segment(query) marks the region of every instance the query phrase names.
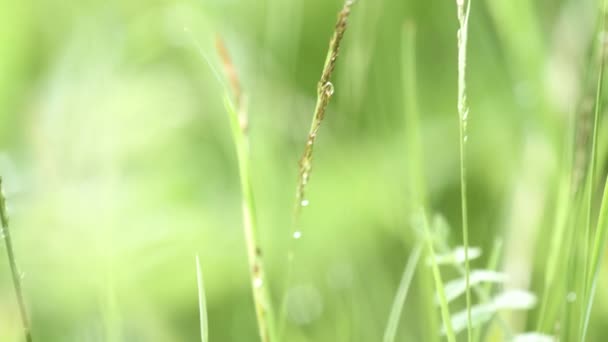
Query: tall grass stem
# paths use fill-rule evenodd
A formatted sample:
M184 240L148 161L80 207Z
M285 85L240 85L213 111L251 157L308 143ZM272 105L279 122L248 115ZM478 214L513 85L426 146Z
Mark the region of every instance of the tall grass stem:
M467 329L468 341L472 342L473 334L472 328L471 311L470 268L470 264L468 255L469 249L469 237L468 216L467 199L466 154L466 143L468 139L467 129L469 110L467 102L466 77L468 29L471 6L470 0L461 0L457 0L457 5L458 19L460 26L458 33L458 103L459 125L460 168L461 198L462 231L465 254L465 272L467 319Z
M4 240L12 277L13 284L15 291L20 313L25 339L28 342L32 341L31 327L22 288L22 277L18 269L12 240L9 225L9 218L7 208L6 199L4 195L3 180L0 175L0 219L2 227L2 236Z
M249 145L248 115L244 103L239 79L229 54L222 40L218 37L216 41L216 46L232 91L232 98L226 93L225 98L225 106L230 120L233 139L236 149L239 168L239 174L242 193L242 202L243 224L249 267L250 277L260 337L263 342L276 342L275 319L263 262L261 245L259 244L258 237L256 213L251 179Z

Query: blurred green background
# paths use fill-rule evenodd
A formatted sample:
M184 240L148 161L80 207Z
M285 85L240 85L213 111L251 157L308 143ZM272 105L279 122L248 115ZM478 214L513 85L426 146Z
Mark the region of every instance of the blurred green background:
M211 341L257 341L257 334L241 220L238 169L221 90L202 54L215 58L213 39L220 33L229 48L247 94L251 128L253 176L261 238L275 304L282 291L298 163L312 115L319 77L341 0L194 0L190 1L138 0L80 1L58 0L0 0L0 172L4 178L15 244L36 341L196 341L199 335L195 259L200 254L207 295ZM314 169L308 191L310 204L303 212L301 244L288 309L289 341L380 341L393 298L414 239L405 173L407 166L402 40L405 22L417 25L418 92L426 176L432 211L444 216L451 227L450 245L461 244L456 71L456 1L360 0L353 12L333 81L336 91L317 142ZM554 216L557 178L565 150L570 117L584 88L582 81L597 14L595 0L475 0L472 6L468 71L470 114L468 145L469 152L470 220L472 244L488 252L499 237L505 244L501 267L517 285L538 292L542 287L542 257ZM21 329L3 245L0 266L0 341L21 341ZM417 294L424 284L415 282L400 324L398 341L425 341L425 304ZM600 280L590 336L593 342L608 334L603 323L608 317L605 271ZM535 327L533 317L515 328L522 331ZM482 267L490 253L485 253L473 266Z

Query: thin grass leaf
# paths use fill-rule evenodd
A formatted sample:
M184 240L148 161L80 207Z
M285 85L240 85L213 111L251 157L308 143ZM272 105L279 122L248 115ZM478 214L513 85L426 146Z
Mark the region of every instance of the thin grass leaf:
M230 120L232 134L237 156L242 197L243 226L248 257L250 278L254 301L260 337L263 342L271 342L276 341L275 320L262 258L262 248L258 241L256 212L250 172L249 159L248 118L247 113L241 100L242 98L240 83L227 51L222 41L218 37L217 48L233 91L232 97L240 102L233 103L229 94L224 95L224 104Z
M458 33L458 103L459 125L460 169L461 197L462 232L465 251L466 300L468 321L467 329L468 337L468 341L472 342L473 336L471 318L471 294L469 281L470 269L468 251L469 242L468 231L467 185L466 178L466 143L468 138L467 131L469 109L467 103L466 76L468 28L471 6L470 0L460 0L456 0L457 4L457 13L460 26Z
M608 229L608 177L605 184L603 196L599 216L591 260L591 274L589 294L584 303L585 307L581 337L581 341L585 341L589 324L593 302L595 295L599 273L606 241Z
M420 242L411 253L403 273L397 293L395 297L389 317L387 326L385 330L383 342L393 342L397 334L397 330L403 307L405 303L412 279L420 258L423 246Z
M603 40L607 30L606 22L607 8L607 2L604 0L601 12L601 33L602 41L600 41L599 67L597 89L595 100L594 120L593 129L591 157L588 176L588 195L586 225L585 236L585 258L583 297L583 310L581 320L580 337L580 341L585 341L589 322L593 298L595 294L595 290L600 262L600 254L603 250L605 229L605 210L608 210L605 206L606 194L605 190L603 198L591 253L586 252L590 250L591 224L591 214L595 183L594 183L597 153L597 146L599 123L599 116L602 111L602 101L604 76L606 53L606 45Z
M202 272L198 254L196 257L197 287L198 291L199 319L200 331L201 338L201 342L208 342L208 318L205 293Z
M275 341L274 334L274 316L271 301L268 292L268 287L266 279L262 257L262 250L258 242L256 215L249 171L249 166L248 143L245 135L246 129L227 95L224 100L225 106L230 118L233 134L233 138L236 146L239 165L243 200L242 206L243 214L243 224L249 264L250 277L259 329L260 336L263 342Z
M489 260L488 259L487 270L494 271L498 269L499 260L502 253L502 249L503 243L501 238L497 238L494 243ZM480 288L483 293L491 293L493 282L487 282ZM473 340L477 342L481 341L481 337L482 329L478 328L474 330L474 336Z
M0 213L1 229L0 236L2 236L5 242L6 250L11 272L13 284L18 304L25 338L27 342L31 342L32 340L30 320L28 315L22 288L21 278L21 274L18 269L16 259L9 227L9 220L3 186L3 180L0 175Z
M455 342L456 338L452 324L452 320L447 299L445 293L444 285L439 268L439 266L435 261L435 253L433 243L433 239L431 235L426 215L423 211L421 214L422 225L426 234L426 242L429 253L430 254L432 271L435 283L435 286L439 300L443 325L442 331L447 338L449 342Z

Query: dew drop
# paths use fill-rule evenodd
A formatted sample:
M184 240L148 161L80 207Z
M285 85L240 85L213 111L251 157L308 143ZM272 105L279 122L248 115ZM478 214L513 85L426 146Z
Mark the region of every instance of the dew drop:
M305 199L301 201L301 206L303 207L307 207L309 204L309 200Z
M263 284L263 280L259 277L256 277L254 280L254 287L257 288L261 288Z
M324 88L325 94L328 96L332 96L334 93L334 87L332 83L331 82L327 82L326 84L325 82Z
M293 238L296 239L296 240L301 238L302 236L302 235L301 231L295 231L293 234Z
M468 136L465 135L463 139L464 142L467 142L468 140Z

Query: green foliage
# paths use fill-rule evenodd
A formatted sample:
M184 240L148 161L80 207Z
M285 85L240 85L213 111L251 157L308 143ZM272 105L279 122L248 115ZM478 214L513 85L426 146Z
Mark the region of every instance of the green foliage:
M598 289L606 287L605 249L607 208L608 126L605 118L603 0L439 1L360 0L351 10L336 69L326 45L343 5L341 1L302 0L64 1L3 1L0 17L0 173L12 222L1 248L13 256L0 264L0 341L23 341L20 307L28 309L34 341L248 341L259 335L270 336L284 316L283 341L445 341L597 341L607 335L608 297ZM214 54L213 39L218 33L224 38L243 89L237 96L230 78L208 68L226 62ZM313 155L301 150L324 119L320 135L314 135L314 176L304 190L301 175L309 175ZM298 242L289 282L284 278L296 232ZM300 212L293 223L294 190ZM15 301L15 277L24 293ZM196 270L192 266L192 255L199 255Z

